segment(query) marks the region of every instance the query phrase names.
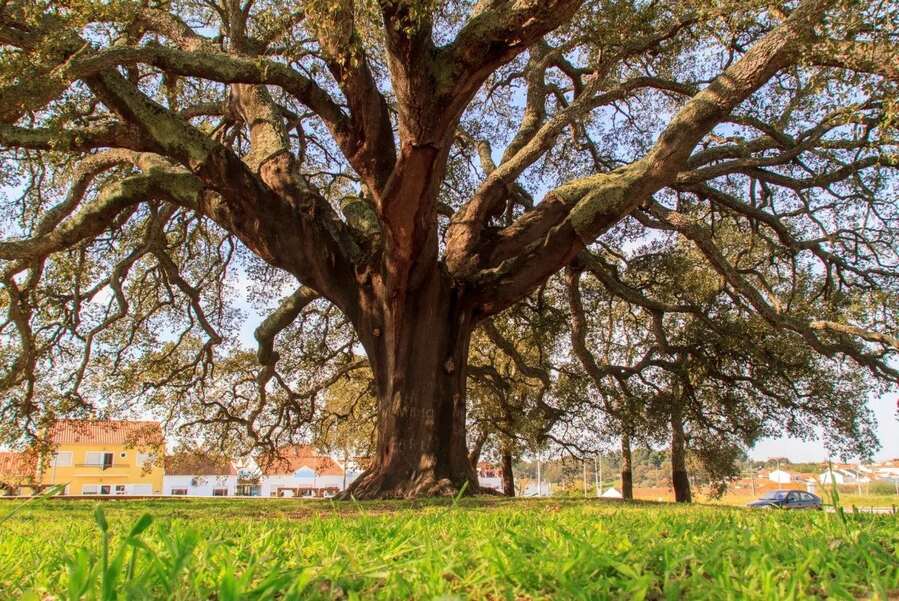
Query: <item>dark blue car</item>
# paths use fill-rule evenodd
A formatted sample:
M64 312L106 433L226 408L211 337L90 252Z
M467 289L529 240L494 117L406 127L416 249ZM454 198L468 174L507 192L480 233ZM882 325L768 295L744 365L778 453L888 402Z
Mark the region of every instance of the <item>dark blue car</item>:
M822 507L822 500L814 494L802 491L792 490L775 490L767 493L757 500L748 504L748 508L765 509L772 509L776 508L785 509L811 509L820 510Z

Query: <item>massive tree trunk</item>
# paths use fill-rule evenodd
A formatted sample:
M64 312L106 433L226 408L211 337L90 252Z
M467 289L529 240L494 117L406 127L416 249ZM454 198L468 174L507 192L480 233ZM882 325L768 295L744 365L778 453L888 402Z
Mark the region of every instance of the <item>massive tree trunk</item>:
M633 494L632 456L630 438L630 434L626 431L621 434L621 475L622 497L627 500L633 500Z
M468 456L465 423L466 416L465 375L469 343L473 325L470 312L461 306L447 276L436 265L404 295L387 293L381 289L379 276L372 278L357 327L367 351L376 382L379 400L377 449L370 468L351 485L346 494L359 498L412 497L455 494L464 488L469 494L479 491L477 477Z
M508 445L504 445L501 452L502 474L502 482L503 494L510 497L515 497L515 489L513 469L513 459L511 450Z
M671 458L672 480L675 496L675 501L681 503L688 503L692 500L689 480L686 465L686 446L682 415L679 407L673 405L671 413L671 426L672 430L671 447Z

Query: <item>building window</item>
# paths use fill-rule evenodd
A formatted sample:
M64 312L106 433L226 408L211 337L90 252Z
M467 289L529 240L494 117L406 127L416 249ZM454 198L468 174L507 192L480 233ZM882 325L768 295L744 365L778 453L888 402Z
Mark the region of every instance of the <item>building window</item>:
M72 452L58 452L54 454L51 464L54 467L71 467L73 462L73 456Z
M115 485L115 494L118 495L125 495L126 493L126 486L124 485Z
M236 490L236 496L249 496L253 497L260 496L261 492L261 488L260 485L254 484L238 484Z
M98 489L97 485L83 485L81 493L83 495L95 495L98 493Z
M111 485L101 485L100 488L100 494L103 495L110 495L111 493Z
M171 489L171 495L176 496L183 496L187 495L188 490L185 488L175 488Z
M113 462L113 453L109 452L87 452L85 464L91 466L101 467L102 469L106 469L112 466Z
M213 496L228 496L228 490L225 488L217 488L213 489Z

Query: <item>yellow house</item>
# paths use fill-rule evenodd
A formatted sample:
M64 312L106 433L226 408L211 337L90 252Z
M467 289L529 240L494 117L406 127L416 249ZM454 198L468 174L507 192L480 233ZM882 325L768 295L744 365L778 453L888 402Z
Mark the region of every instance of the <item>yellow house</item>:
M48 434L54 453L41 468L40 479L42 485L67 484L64 495L146 495L162 493L164 471L161 459L164 449L164 440L159 422L137 421L62 420L55 423Z

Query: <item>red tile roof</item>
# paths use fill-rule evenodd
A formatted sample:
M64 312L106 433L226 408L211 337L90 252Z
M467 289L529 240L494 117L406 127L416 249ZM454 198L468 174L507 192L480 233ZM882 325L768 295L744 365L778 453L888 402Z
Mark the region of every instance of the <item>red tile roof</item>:
M148 421L84 420L60 420L53 425L50 430L50 442L55 445L72 444L125 444L131 446L163 446L164 440L160 422Z
M343 475L344 471L334 460L327 456L318 454L312 446L306 445L294 445L277 450L276 454L262 456L257 462L264 475L270 475L291 474L303 467L307 467L314 470L319 475Z
M31 478L36 474L37 457L34 453L24 452L0 452L0 481L14 479Z
M165 475L191 475L210 476L237 475L237 471L230 459L220 456L195 452L179 452L165 457Z

